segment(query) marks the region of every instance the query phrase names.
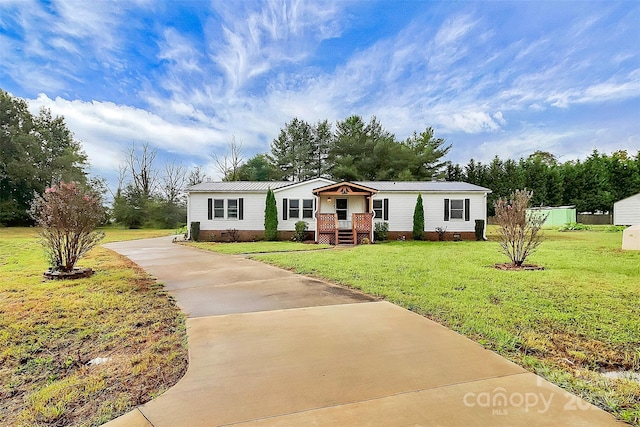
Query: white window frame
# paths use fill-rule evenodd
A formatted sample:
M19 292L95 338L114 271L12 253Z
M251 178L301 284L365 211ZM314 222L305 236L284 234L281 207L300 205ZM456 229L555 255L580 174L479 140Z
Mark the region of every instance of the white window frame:
M299 220L300 218L300 200L298 199L289 199L288 204L288 219L294 219ZM294 209L293 205L294 201L296 205Z
M378 219L382 220L384 216L384 200L382 199L374 199L372 204L372 208L374 213L374 219ZM380 208L376 208L376 203L380 204ZM379 216L378 214L379 211Z
M225 207L225 199L213 199L213 220L218 219L225 219L226 210ZM222 207L216 207L216 202L221 202ZM218 215L216 211L221 211L222 215Z
M449 204L449 220L458 221L464 221L465 215L465 199L450 199ZM461 204L461 208L453 208L454 202L458 202ZM460 216L459 217L455 216L454 217L454 212L459 212Z
M234 220L238 220L239 216L239 203L238 199L226 199L226 219ZM232 207L230 202L231 202L234 201L235 203L235 207ZM235 210L235 215L234 217L231 213Z
M302 219L312 219L313 217L314 205L314 200L312 199L303 199L302 202ZM310 205L307 207L305 206L305 202Z

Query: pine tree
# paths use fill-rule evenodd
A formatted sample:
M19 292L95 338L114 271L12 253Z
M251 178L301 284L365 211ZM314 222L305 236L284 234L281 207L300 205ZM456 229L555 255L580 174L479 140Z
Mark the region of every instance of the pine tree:
M413 220L413 240L423 240L424 234L424 211L422 199L421 194L418 194L417 200L414 211Z
M272 190L269 188L267 192L266 198L265 215L265 239L268 241L273 241L277 240L278 236L278 216L276 203L275 196Z

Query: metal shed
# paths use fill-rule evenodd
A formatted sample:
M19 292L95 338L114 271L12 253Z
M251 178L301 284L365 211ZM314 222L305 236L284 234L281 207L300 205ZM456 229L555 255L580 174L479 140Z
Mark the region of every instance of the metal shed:
M527 209L527 215L538 214L547 215L547 218L544 224L546 226L560 226L567 223L576 222L576 211L575 206L560 206L556 207L536 207Z
M624 225L628 226L633 225L640 225L640 193L626 198L614 203L613 216L614 225Z

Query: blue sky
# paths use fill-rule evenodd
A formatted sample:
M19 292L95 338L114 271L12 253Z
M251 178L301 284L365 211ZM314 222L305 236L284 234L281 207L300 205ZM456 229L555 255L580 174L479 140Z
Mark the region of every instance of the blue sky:
M586 157L593 149L608 153L622 148L634 153L640 149L640 1L577 2L419 1L254 2L250 1L59 1L1 0L0 5L0 88L27 100L35 113L42 105L63 116L89 155L93 173L113 179L130 143L148 143L159 150L158 165L170 158L190 166L203 165L215 177L212 154L223 152L233 136L243 144L246 158L266 150L284 124L296 116L312 123L326 118L334 123L356 113L367 120L373 115L400 139L430 126L453 146L447 159L464 164L471 158L485 162L496 156L516 159L538 150L550 151L562 161Z

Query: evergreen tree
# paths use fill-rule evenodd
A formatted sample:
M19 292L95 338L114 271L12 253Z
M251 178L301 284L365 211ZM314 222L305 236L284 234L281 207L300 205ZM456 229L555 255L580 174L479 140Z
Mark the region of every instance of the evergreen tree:
M422 199L421 194L418 194L413 216L413 240L423 240L424 236L424 225L425 227L424 218L424 211Z
M270 187L267 192L266 198L265 211L265 239L268 241L273 241L277 240L278 236L278 216L275 196Z

